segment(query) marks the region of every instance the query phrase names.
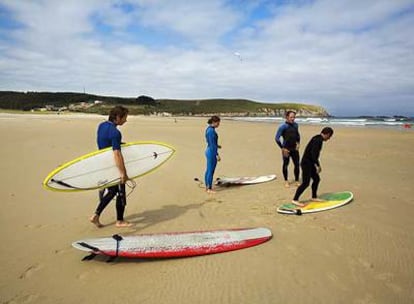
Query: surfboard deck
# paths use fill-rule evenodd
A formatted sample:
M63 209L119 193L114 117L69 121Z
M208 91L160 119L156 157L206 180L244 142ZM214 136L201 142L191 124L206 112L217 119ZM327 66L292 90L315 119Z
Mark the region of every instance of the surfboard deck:
M257 245L267 241L272 237L272 232L266 228L258 227L260 228L247 228L207 231L152 234L146 234L122 237L117 236L109 237L86 239L77 241L72 244L74 248L97 255L102 255L112 257L143 258L166 258L196 256L231 251Z
M244 185L256 184L261 183L268 182L273 180L276 179L276 175L263 175L265 176L245 177L221 177L217 179L215 184L219 186Z
M60 166L54 170L47 176L43 182L44 188L55 191L78 191L99 189L108 187L119 183L119 171L115 164L112 148L111 147L104 149L95 151L79 157ZM145 175L155 170L172 157L175 152L173 147L165 143L149 141L139 141L137 142L132 142L121 145L121 148L128 176L132 179Z
M317 212L324 211L340 207L351 202L353 198L353 194L347 190L343 192L327 193L320 196L319 198L325 200L322 202L314 202L310 200L302 202L307 204L303 207L299 207L291 203L287 203L280 206L277 210L278 213L287 214L292 214L301 215L301 214Z

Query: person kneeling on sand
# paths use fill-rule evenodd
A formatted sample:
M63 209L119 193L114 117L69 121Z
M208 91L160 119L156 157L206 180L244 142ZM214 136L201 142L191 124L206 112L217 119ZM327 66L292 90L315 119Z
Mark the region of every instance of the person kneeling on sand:
M103 226L99 220L100 215L113 198L117 195L116 202L117 219L116 224L117 227L129 227L133 225L124 220L124 214L126 202L125 184L129 178L125 167L124 160L121 150L122 133L117 128L117 126L122 126L127 121L128 109L122 106L116 106L111 109L108 120L99 125L97 133L97 140L98 148L101 149L112 147L115 162L120 174L120 183L117 185L111 186L100 191L99 194L100 201L94 214L89 220L99 228Z
M324 141L328 141L332 136L334 132L332 128L326 127L322 129L321 133L313 137L309 142L304 152L301 163L302 175L302 183L297 189L294 197L292 203L300 207L303 207L307 204L300 203L299 198L306 189L310 184L310 180L313 179L312 188L312 201L322 201L318 199L317 192L320 180L319 174L322 169L320 165L319 158L320 152Z

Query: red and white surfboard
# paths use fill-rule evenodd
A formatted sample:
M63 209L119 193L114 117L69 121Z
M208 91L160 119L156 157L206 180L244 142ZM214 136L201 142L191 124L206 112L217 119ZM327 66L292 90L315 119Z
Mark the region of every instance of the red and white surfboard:
M97 255L103 255L113 257L146 258L162 258L181 257L203 255L230 251L249 247L257 245L267 241L272 237L272 232L266 228L245 228L243 229L236 229L207 231L154 234L146 234L122 237L118 235L110 237L87 239L77 241L72 244L74 248Z

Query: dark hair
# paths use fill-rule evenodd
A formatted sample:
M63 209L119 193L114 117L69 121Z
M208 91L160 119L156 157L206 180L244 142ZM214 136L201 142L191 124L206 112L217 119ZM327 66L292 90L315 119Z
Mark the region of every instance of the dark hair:
M122 106L115 106L115 107L111 109L109 115L108 120L112 122L114 122L118 116L119 117L122 118L126 116L128 113L129 112L128 109Z
M208 124L217 123L215 122L220 122L220 117L215 115L213 116L208 120Z
M296 112L291 110L288 110L285 114L286 119L291 113L292 115L292 113L296 115Z
M334 132L334 130L330 127L326 127L322 129L321 133L323 134L332 136Z

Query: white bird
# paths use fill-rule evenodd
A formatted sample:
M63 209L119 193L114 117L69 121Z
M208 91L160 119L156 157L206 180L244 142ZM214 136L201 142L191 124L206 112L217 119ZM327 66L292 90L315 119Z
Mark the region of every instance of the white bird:
M234 52L234 55L238 57L241 62L243 61L241 54L238 52Z

